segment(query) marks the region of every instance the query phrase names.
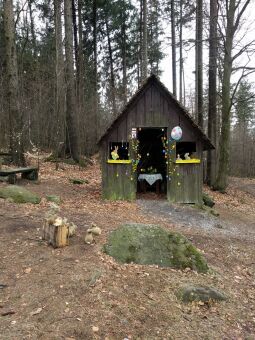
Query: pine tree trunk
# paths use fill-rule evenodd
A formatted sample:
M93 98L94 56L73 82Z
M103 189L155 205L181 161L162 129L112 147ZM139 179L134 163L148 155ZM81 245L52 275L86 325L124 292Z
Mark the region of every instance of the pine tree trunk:
M142 14L143 20L142 19L143 24L142 49L142 73L141 78L142 76L142 83L147 78L148 66L148 42L147 23L147 0L143 0L143 6L142 10L143 16Z
M171 22L172 46L172 80L173 90L173 94L175 98L177 97L177 93L176 70L176 42L175 23L175 0L171 0Z
M208 95L209 99L208 108L208 136L217 149L216 143L217 119L217 25L218 17L217 0L210 0L210 20L209 53L209 91ZM208 185L213 186L215 181L216 175L216 167L217 163L216 156L216 150L210 150L207 154L207 181Z
M84 86L85 72L84 65L83 44L83 38L82 17L82 1L78 0L78 34L79 38L78 51L77 75L77 79L78 87L77 86L78 92L79 104L82 109L84 105Z
M75 94L75 80L74 76L73 53L73 41L72 18L72 0L64 0L65 29L65 44L66 66L66 80L67 86L66 101L66 115L67 135L68 145L72 157L75 161L79 161L79 155L78 132L76 119L77 119L76 113Z
M10 138L10 149L12 157L14 164L22 166L25 165L24 152L24 129L22 112L20 102L20 100L18 70L16 49L15 38L15 29L13 7L13 0L4 0L3 4L3 8L5 40L6 65L7 93L7 101L8 105L7 109L9 114Z
M126 104L127 102L127 68L126 43L126 38L127 40L126 33L126 25L125 21L126 17L126 14L124 14L124 19L122 25L122 37L123 41L122 52L122 64L123 82L123 103Z
M64 113L65 111L65 90L64 67L63 46L62 39L63 41L62 35L62 31L61 10L62 0L54 0L54 13L55 35L55 94L55 112L57 131L55 137L55 146L58 154L60 151L60 145L59 143L65 141L65 132L61 128L65 119Z
M196 17L196 72L196 109L198 120L198 124L202 129L203 127L203 0L197 0Z
M181 104L183 101L183 62L183 44L182 29L183 31L182 25L183 7L183 0L180 0L180 19L179 38L179 59L180 57L179 66L179 100Z
M77 24L76 7L75 0L72 0L72 17L73 27L74 45L74 52L75 58L76 72L78 69L78 29Z
M110 67L110 86L111 100L113 112L113 116L116 117L117 113L116 100L115 94L116 96L115 81L114 75L113 60L113 56L111 44L111 40L110 35L108 21L106 17L106 30L108 46L109 59Z

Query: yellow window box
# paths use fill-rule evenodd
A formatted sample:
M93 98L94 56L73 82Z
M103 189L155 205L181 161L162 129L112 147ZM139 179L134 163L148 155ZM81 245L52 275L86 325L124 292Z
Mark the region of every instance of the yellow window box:
M180 159L182 160L176 160L175 163L178 164L192 164L197 163L197 164L201 163L201 160L199 159L192 159L184 160Z
M130 160L118 160L108 159L107 162L109 164L131 164L132 161Z

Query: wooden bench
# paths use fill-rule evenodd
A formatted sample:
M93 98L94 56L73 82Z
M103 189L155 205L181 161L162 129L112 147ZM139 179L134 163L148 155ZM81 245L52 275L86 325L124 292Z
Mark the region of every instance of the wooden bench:
M38 178L38 168L36 167L23 167L25 168L7 169L0 169L0 176L8 177L8 182L11 184L15 184L17 179L17 174L20 173L22 178L30 180L37 180Z

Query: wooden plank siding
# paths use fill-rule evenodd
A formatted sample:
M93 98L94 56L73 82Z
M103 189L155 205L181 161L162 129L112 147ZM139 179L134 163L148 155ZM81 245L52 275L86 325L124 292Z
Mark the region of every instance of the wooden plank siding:
M171 131L173 127L180 125L183 131L182 142L196 142L197 157L201 159L201 164L184 164L178 165L175 173L171 176L171 180L167 182L167 197L169 201L187 203L201 203L202 199L202 189L203 167L202 156L204 144L196 129L192 123L183 113L182 109L162 88L157 82L150 81L146 84L125 112L113 124L101 143L102 175L102 189L104 198L114 200L120 199L127 200L132 200L136 198L137 182L136 174L132 174L132 164L108 164L107 160L109 156L109 146L111 142L130 142L132 128L153 128L162 127L167 128L167 136L169 141ZM168 159L168 165L174 169L176 167L175 160L176 156L174 151ZM130 143L129 148L130 160L134 157ZM172 170L168 168L167 173ZM130 180L133 176L133 181Z

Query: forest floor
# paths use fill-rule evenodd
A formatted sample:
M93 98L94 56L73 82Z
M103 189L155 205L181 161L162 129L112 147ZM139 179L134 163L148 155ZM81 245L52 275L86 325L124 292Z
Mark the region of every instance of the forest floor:
M221 215L216 217L205 211L193 207L178 205L171 205L163 200L157 200L153 194L145 199L141 198L134 202L108 202L101 199L100 185L101 175L98 163L95 159L93 164L82 170L75 166L63 165L64 169L56 171L52 163L41 163L39 183L22 180L18 183L39 194L44 198L39 205L23 204L19 205L0 199L0 340L19 339L101 339L105 340L142 339L146 340L163 339L217 339L250 340L255 339L255 180L232 178L226 194L210 192L216 202L216 209ZM125 222L130 222L159 224L168 230L181 232L199 248L207 260L211 270L208 274L199 274L191 270L178 270L130 264L126 265L117 263L101 251L109 232ZM41 240L42 225L45 214L49 209L49 204L44 197L48 194L60 195L62 199L60 214L78 225L78 231L74 237L70 239L70 245L61 249L53 249ZM226 302L206 304L182 304L175 296L179 287L187 283L213 286L225 292L230 299ZM104 230L93 245L86 245L83 240L85 231L94 222ZM87 179L90 183L76 186L69 181L70 177ZM1 316L9 312L14 314Z

